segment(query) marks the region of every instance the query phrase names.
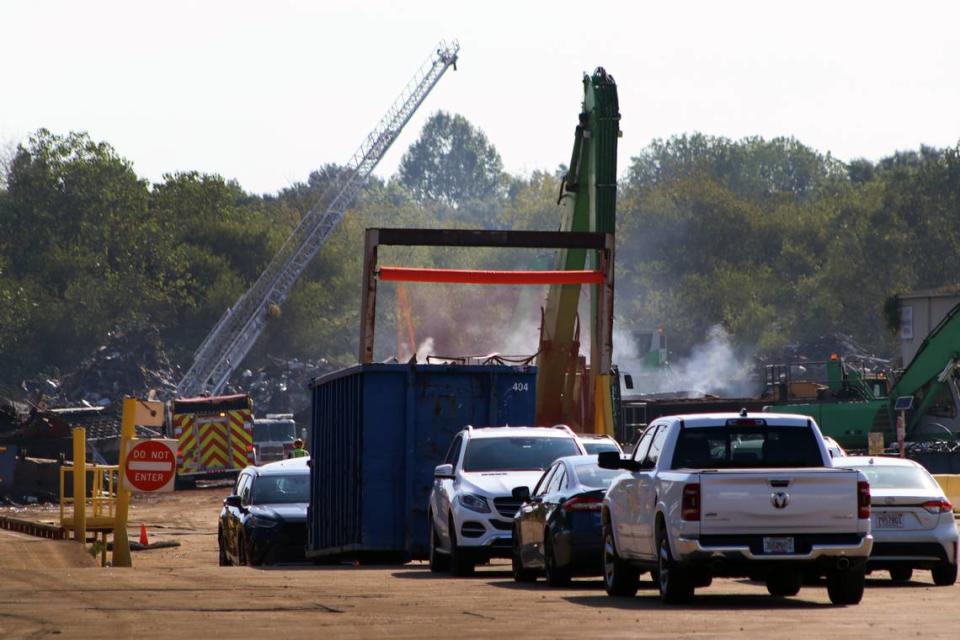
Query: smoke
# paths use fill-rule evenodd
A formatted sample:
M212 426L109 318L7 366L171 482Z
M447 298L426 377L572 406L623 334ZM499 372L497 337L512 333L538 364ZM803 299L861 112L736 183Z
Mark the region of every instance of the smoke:
M689 356L658 369L653 369L642 363L642 355L634 338L619 328L614 329L614 362L619 365L621 373L630 373L634 380L634 390L623 389L623 393L644 394L675 392L684 392L689 397L712 395L723 397L749 397L754 394L756 385L753 376L752 354L737 350L732 343L730 336L722 326L714 325L709 330L705 341L692 349Z
M428 337L421 342L416 352L416 361L422 363L427 362L427 357L435 355L434 350L434 340L432 337Z

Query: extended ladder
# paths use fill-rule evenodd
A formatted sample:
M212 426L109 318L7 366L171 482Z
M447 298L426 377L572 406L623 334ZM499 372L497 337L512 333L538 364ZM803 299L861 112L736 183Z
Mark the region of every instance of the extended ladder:
M422 65L384 116L357 149L336 181L304 217L254 284L222 317L194 354L194 362L176 389L180 397L220 393L231 374L250 350L265 326L272 307L281 305L302 273L340 221L374 169L398 136L403 128L448 68L456 64L459 48L457 40L449 44L441 41L436 50Z

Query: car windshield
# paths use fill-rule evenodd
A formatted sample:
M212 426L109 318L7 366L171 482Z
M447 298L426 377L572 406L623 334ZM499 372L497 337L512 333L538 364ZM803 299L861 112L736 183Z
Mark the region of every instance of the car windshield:
M582 443L587 453L593 455L603 452L615 451L619 452L620 450L614 442L605 440L598 440L596 441L587 441Z
M252 504L298 503L309 502L310 493L309 488L309 474L290 474L288 475L264 475L257 478L253 487Z
M275 422L255 423L254 426L253 436L254 442L290 442L294 440L296 436L296 429L294 421L284 421L282 422Z
M864 472L872 489L916 489L927 490L939 493L939 484L923 470L912 466L862 465L850 467Z
M806 427L795 427L767 425L749 426L728 425L715 427L685 428L681 429L671 468L718 469L728 468L789 467L823 467L822 455L812 430Z
M575 472L580 484L586 487L595 488L608 488L613 479L623 472L619 470L615 470L599 468L595 463L588 464L575 465Z
M552 464L558 457L581 454L574 439L570 437L496 437L492 438L476 438L469 441L464 457L463 470L468 472L487 471L535 470L543 470Z

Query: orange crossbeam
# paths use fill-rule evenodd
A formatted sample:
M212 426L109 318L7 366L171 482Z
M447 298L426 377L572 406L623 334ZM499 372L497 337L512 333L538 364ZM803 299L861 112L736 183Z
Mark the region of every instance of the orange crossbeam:
M420 282L492 285L592 284L602 284L604 279L602 271L588 270L527 270L521 271L426 268L383 266L379 268L380 281Z

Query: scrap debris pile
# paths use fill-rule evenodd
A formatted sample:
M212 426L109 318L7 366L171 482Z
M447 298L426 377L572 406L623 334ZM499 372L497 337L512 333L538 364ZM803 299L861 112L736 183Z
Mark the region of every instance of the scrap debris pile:
M270 365L253 371L248 369L243 371L236 383L228 386L230 392L245 392L251 396L257 415L264 415L268 413L299 413L310 406L309 383L313 378L335 370L337 366L330 363L325 359L318 361L301 361L295 358L288 361L268 355Z
M152 326L134 329L117 329L109 333L107 341L75 369L57 378L36 379L24 381L21 386L35 404L50 407L75 406L106 406L118 401L125 395L143 397L152 396L162 400L172 398L175 392L178 373L164 352L158 329Z
M73 370L56 376L24 380L20 386L26 400L39 409L59 407L110 407L118 412L121 399L127 395L164 401L175 398L177 383L182 376L181 368L171 363L164 349L159 330L154 325L132 329L116 329L108 334L108 340ZM250 393L257 413L295 413L310 406L308 386L312 378L337 368L323 359L317 362L294 359L289 360L268 356L269 362L265 367L240 372L223 392L228 393Z

